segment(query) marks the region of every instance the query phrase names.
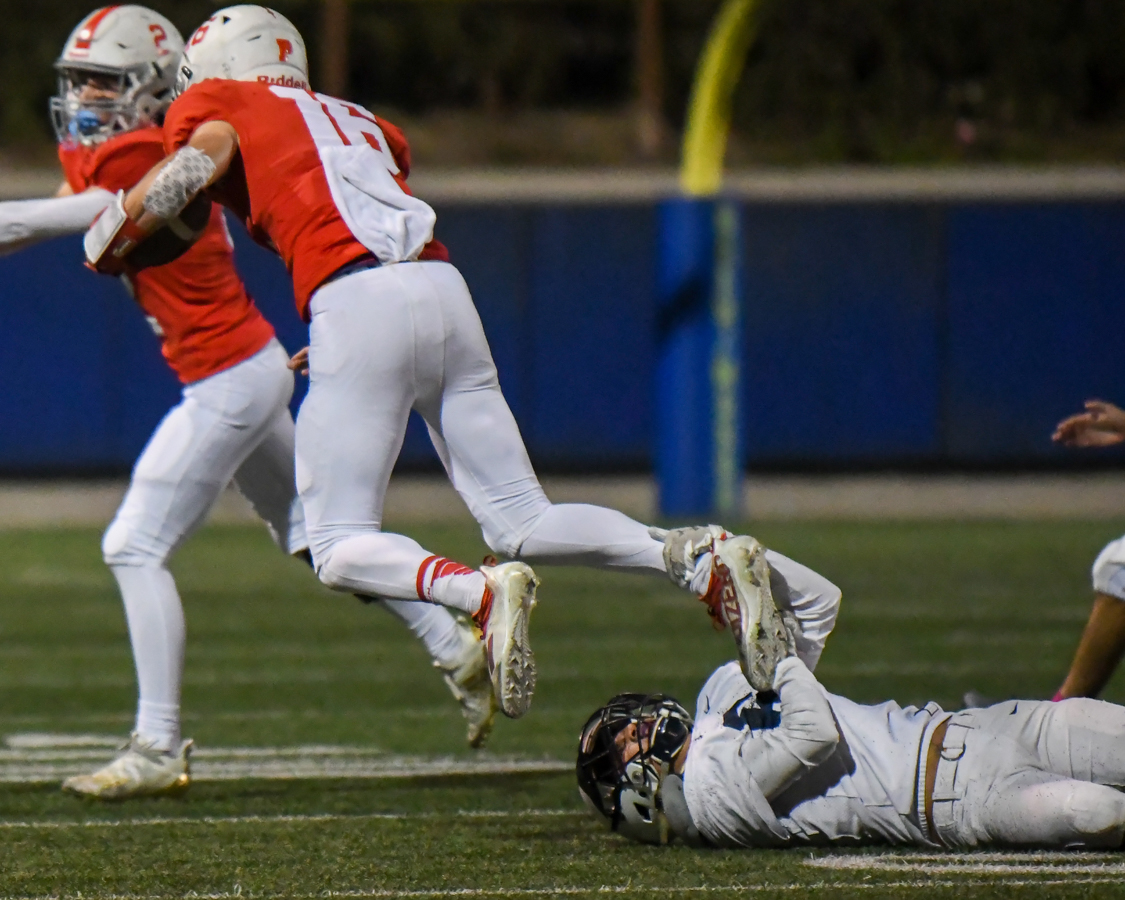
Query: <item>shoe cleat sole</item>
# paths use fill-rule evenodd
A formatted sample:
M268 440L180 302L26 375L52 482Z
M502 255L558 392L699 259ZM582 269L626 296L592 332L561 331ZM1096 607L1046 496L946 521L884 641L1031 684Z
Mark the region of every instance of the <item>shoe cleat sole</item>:
M781 613L772 597L768 564L763 546L753 538L742 536L715 542L714 563L716 574L721 578L716 605L722 621L730 627L738 648L741 669L753 688L758 691L772 690L777 664L791 653L790 638Z
M482 571L493 593L493 603L485 636L485 646L493 689L500 711L509 718L521 718L530 707L536 684L537 673L534 655L529 642L529 617L537 602L536 595L538 580L530 567L522 563L512 562L493 567L483 567Z

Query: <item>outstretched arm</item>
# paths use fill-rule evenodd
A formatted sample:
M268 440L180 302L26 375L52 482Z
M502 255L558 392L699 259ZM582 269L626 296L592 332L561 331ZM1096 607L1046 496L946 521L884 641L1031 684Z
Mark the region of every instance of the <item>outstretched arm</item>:
M1099 400L1088 400L1085 404L1085 411L1069 417L1060 422L1052 436L1052 441L1075 447L1103 447L1115 445L1125 440L1125 411L1111 403Z
M238 150L238 135L232 126L223 121L208 121L197 128L186 145L154 166L127 194L121 194L88 231L84 242L88 264L99 272L117 274L123 270L128 253L141 241L173 219L201 192L224 176Z
M99 188L92 188L86 192L40 199L0 202L0 255L6 255L45 240L66 235L83 233L91 223L113 200L113 194Z

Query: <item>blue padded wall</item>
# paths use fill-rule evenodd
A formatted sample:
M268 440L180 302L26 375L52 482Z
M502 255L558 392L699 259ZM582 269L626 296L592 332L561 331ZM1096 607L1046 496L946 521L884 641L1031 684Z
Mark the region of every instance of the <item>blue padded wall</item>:
M7 333L2 349L6 388L0 394L0 467L9 470L47 471L77 467L104 468L127 466L143 445L152 429L178 395L177 383L162 360L155 336L122 285L83 269L81 242L78 237L50 242L0 259L0 281L4 286L4 308Z
M1043 458L1070 452L1053 448L1045 439L1062 416L1075 411L1088 396L1125 401L1125 354L1116 349L1125 331L1125 206L1118 204L1059 204L1047 205L963 206L950 209L948 235L948 352L945 373L947 397L945 455L962 461L998 461Z
M1125 401L1125 355L1118 347L1125 323L1125 203L954 203L743 203L745 262L744 428L750 465L831 466L858 464L1026 464L1068 459L1047 440L1053 424L1091 395ZM490 340L504 389L535 461L551 468L588 469L650 465L654 443L657 239L654 204L559 205L439 205L438 232L470 286ZM178 386L161 359L156 339L121 285L83 269L79 239L71 237L0 259L8 334L0 349L7 378L0 396L0 470L9 473L128 469L154 426L178 397ZM291 285L281 263L233 227L238 263L252 293L290 352L305 345L307 330L295 313ZM436 461L423 427L412 422L402 457L411 464ZM305 391L299 379L295 406Z
M746 277L744 405L749 462L812 462L935 456L940 452L940 329L943 275L942 244L943 217L938 209L920 205L747 206L744 216Z
M645 465L650 457L655 312L652 302L654 271L654 210L648 206L541 207L537 206L438 207L438 237L448 246L471 291L490 342L503 391L517 419L530 453L537 462L560 467ZM415 414L407 433L402 459L409 464L436 460L423 425Z
M521 418L530 452L539 460L562 465L643 463L649 458L651 443L655 311L653 301L655 223L652 208L539 209L534 217L529 272L531 286L527 337L531 343L526 388L534 399Z

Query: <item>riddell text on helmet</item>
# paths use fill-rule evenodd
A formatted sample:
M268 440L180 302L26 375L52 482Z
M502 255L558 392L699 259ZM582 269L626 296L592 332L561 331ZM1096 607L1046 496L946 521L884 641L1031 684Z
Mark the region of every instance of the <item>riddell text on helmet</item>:
M264 75L260 75L256 77L259 83L304 89L308 89L308 84L304 80L288 76L281 76L275 77Z

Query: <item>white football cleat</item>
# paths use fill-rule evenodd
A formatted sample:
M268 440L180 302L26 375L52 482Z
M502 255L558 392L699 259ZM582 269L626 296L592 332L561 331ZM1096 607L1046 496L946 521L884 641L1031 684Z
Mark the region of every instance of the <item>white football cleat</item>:
M510 718L521 718L530 707L537 676L535 662L528 635L529 616L536 603L538 580L530 567L521 562L508 562L497 566L481 566L489 590L481 609L473 618L482 633L492 687L501 711Z
M736 641L741 669L753 688L758 691L772 690L776 668L781 660L794 654L794 643L781 612L773 599L770 584L770 571L763 546L751 536L715 538L712 554L710 585L706 594L699 599L707 604L711 615L720 624L729 626Z
M120 755L109 764L89 775L72 776L63 782L62 790L90 799L115 800L144 796L181 793L190 785L189 757L193 741L187 740L181 744L177 753L161 751L134 732Z
M435 661L433 665L441 671L446 685L460 705L462 713L468 724L467 735L469 746L475 749L484 746L492 730L498 706L494 694L484 645L471 624L464 620L456 619L456 627L463 646L459 660L448 668Z

